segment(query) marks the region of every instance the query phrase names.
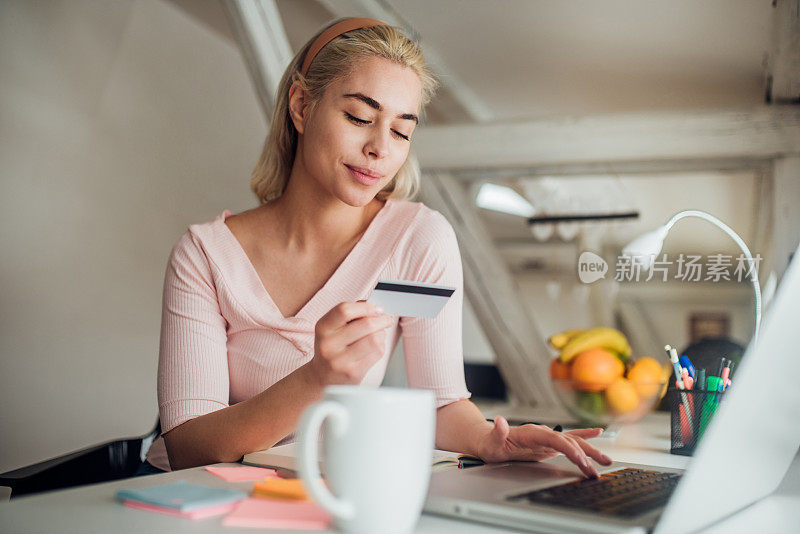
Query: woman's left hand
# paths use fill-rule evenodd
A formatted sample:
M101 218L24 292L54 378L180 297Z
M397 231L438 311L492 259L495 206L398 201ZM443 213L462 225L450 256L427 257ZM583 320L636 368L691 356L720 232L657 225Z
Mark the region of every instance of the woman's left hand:
M582 429L561 433L542 425L526 424L512 428L504 418L499 417L495 420L493 429L482 440L478 449L478 456L487 463L510 461L542 461L562 453L580 468L587 477L598 477L598 471L591 462L590 457L602 465L610 465L613 460L589 444L586 440L599 436L603 430L599 428Z

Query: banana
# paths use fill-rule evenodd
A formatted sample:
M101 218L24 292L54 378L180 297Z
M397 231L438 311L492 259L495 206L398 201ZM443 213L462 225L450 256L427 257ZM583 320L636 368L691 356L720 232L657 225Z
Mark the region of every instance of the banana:
M603 327L597 327L585 331L571 338L562 348L559 358L562 362L567 363L578 354L584 351L594 348L602 348L617 352L624 361L630 357L631 349L625 337L622 333L615 329Z
M551 345L554 349L559 350L563 348L572 338L581 333L585 332L585 329L568 329L553 335L548 340Z

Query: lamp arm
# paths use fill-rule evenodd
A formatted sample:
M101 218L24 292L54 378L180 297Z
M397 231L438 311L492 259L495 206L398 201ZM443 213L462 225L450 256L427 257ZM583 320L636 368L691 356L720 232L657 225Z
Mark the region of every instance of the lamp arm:
M676 214L665 224L664 228L668 232L675 223L682 218L691 217L695 217L703 219L717 226L733 239L740 248L749 262L751 269L754 265L754 261L751 252L740 236L727 225L709 213L697 210L684 210ZM751 281L753 286L755 298L755 325L753 341L757 340L760 328L761 318L761 289L757 274L754 270L751 274Z

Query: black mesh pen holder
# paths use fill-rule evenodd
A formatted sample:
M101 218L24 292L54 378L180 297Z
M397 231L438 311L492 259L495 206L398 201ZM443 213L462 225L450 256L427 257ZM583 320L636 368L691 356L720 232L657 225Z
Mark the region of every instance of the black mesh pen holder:
M681 455L692 455L702 437L724 398L724 392L696 390L676 390L671 391L670 405L671 413L671 444L670 453Z

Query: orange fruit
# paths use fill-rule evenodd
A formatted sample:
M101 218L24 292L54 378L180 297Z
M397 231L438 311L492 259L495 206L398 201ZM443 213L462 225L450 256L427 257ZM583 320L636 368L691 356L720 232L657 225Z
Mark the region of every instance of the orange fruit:
M624 371L624 365L614 354L605 349L595 348L580 353L571 361L571 377L575 382L575 387L583 391L602 391L623 375Z
M605 392L607 403L612 410L618 414L622 414L630 412L636 409L639 405L639 396L636 390L635 385L625 378L621 377L609 385Z
M658 361L651 357L643 357L636 360L636 361L627 373L627 377L634 385L639 396L643 398L647 398L657 395L662 388L661 383L664 377L664 369Z
M552 379L570 379L570 365L566 363L561 362L559 358L557 357L551 361L549 371Z

